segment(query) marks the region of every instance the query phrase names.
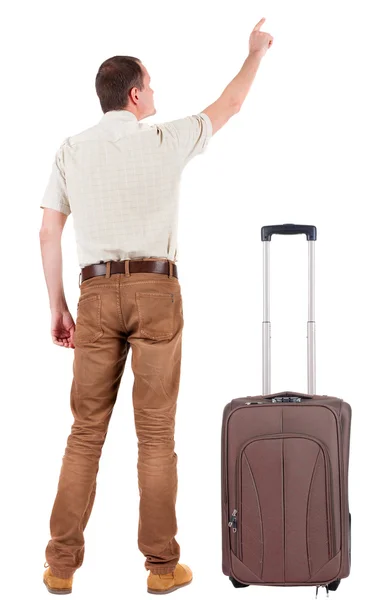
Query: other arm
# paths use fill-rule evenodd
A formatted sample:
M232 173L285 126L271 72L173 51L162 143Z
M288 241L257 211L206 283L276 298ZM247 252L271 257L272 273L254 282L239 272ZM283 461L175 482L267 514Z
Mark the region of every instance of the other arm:
M51 208L44 208L43 218L39 234L40 245L44 274L48 292L50 308L52 310L67 310L67 305L64 293L62 274L62 253L61 242L62 232L68 216L63 213Z
M61 239L64 226L71 211L67 195L66 182L63 163L62 145L56 154L48 184L40 207L45 209L39 234L40 245L44 274L48 292L51 315L51 334L53 343L62 346L74 348L73 337L75 329L75 325L68 308L64 292L62 273L62 256Z

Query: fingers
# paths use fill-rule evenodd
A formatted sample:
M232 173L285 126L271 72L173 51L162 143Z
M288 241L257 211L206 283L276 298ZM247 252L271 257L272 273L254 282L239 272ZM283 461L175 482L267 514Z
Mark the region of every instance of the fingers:
M58 345L62 347L75 347L71 338L67 339L67 337L62 337L61 335L57 335L53 334L52 336L52 340L55 345Z
M260 30L260 28L263 24L265 22L265 18L262 18L255 26L253 30L256 31Z

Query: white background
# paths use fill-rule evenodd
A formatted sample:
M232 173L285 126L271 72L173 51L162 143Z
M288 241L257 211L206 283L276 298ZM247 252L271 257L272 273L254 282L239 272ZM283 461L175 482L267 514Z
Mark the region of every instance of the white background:
M236 1L224 4L217 1L73 2L37 1L9 6L3 24L2 94L3 210L1 245L3 351L2 355L1 512L2 592L6 598L39 597L48 594L41 581L50 519L62 458L72 421L69 402L74 351L54 346L50 337L50 311L41 262L38 232L43 214L39 204L49 176L54 155L63 139L99 122L102 114L93 82L102 60L120 53L141 58L152 78L157 114L145 122L170 120L197 113L217 99L247 58L249 33L262 16L268 19L262 29L275 36L242 109L211 141L205 154L192 160L183 173L180 207L178 266L184 306L183 359L176 425L179 482L177 502L178 536L182 559L194 572L193 584L177 592L181 597L256 598L314 598L314 588L233 588L221 568L220 465L220 434L223 408L233 397L261 394L262 247L259 228L265 224L296 222L317 225L317 392L343 397L353 408L350 474L350 507L352 514L352 572L333 598L356 598L376 595L379 554L379 324L378 245L380 58L375 2ZM136 466L137 452L131 397L133 381L129 358L101 460L95 505L86 532L85 562L73 579L76 598L146 598L146 573L137 544L138 494ZM272 305L273 391L306 391L307 247L304 236L272 239ZM63 234L64 280L66 297L74 318L79 291L77 258L71 217Z

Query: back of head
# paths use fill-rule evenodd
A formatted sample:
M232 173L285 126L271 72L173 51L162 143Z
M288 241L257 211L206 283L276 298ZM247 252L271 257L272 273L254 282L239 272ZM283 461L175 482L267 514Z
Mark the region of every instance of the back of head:
M130 56L115 56L105 60L100 66L95 81L96 92L99 98L102 110L105 113L112 110L119 110L126 109L129 99L129 92L135 87L142 91L144 87L143 79L144 75L140 59Z

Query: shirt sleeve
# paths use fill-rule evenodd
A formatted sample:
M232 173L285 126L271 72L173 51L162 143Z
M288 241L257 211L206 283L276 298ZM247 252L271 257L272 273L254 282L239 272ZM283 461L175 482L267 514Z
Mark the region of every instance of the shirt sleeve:
M51 208L61 212L68 216L71 212L71 210L68 198L64 168L63 153L63 148L65 141L63 143L55 154L55 158L53 162L50 177L41 202L40 205L41 208Z
M184 118L160 124L155 126L160 130L162 138L168 138L172 144L174 144L180 155L185 166L195 156L202 153L206 150L208 143L212 136L212 124L208 115L204 113L199 113Z

